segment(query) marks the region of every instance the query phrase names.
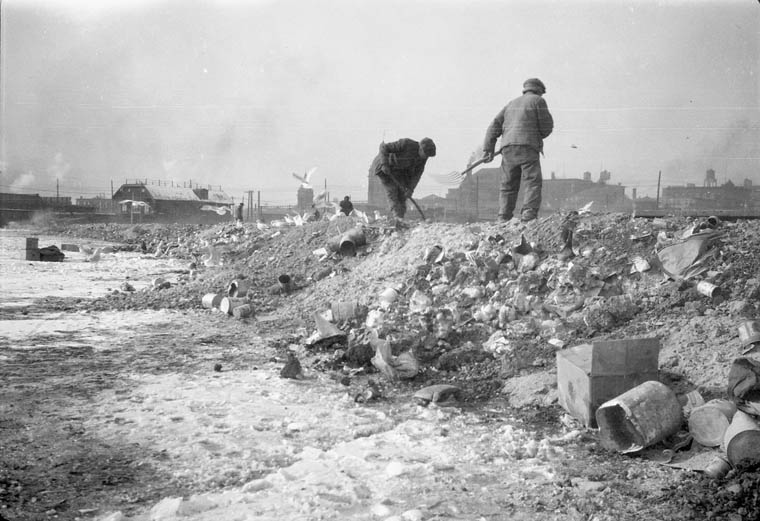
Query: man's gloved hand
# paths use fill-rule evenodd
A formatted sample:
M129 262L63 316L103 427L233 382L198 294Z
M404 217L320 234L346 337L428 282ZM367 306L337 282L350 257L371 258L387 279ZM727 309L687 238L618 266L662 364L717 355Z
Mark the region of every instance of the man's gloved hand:
M483 158L485 163L490 163L494 158L494 152L484 151L484 158Z

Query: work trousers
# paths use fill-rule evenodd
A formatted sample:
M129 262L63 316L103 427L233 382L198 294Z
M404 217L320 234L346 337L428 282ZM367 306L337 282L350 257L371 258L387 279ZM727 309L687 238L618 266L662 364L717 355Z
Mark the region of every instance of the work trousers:
M499 202L499 219L504 220L512 219L517 202L518 194L522 182L524 186L523 206L521 212L524 220L536 219L541 203L542 175L538 151L529 146L521 145L510 145L502 148L501 180Z
M379 176L382 184L386 192L386 195L390 206L390 210L393 215L398 218L404 218L406 210L406 196L403 189L391 180L386 178L385 176Z

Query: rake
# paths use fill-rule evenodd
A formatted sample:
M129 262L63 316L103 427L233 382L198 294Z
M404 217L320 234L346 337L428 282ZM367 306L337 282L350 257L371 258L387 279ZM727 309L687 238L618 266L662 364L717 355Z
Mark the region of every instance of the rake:
M469 165L466 169L461 172L453 171L446 174L431 174L431 176L443 184L450 185L456 185L462 182L472 170L478 166L486 162L485 157ZM493 155L495 156L501 154L501 149Z

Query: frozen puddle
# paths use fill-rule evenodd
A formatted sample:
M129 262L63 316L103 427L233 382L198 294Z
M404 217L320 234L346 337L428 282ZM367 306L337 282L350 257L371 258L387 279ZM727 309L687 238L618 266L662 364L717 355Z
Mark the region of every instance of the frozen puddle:
M79 339L73 343L79 345L83 341L95 348L111 349L114 334L124 334L123 332L138 329L142 326L158 327L163 324L173 322L175 312L164 310L147 310L143 311L132 311L128 313L113 311L94 313L87 312L73 313L58 313L47 315L43 318L33 318L14 320L0 320L0 338L9 342L17 349L32 349L36 347L49 347L48 343L63 346L62 340Z
M97 262L86 262L87 255L82 252L64 251L66 256L63 262L45 262L27 261L25 257L26 237L35 235L23 230L0 230L0 308L28 304L39 298L48 296L53 297L92 298L102 296L115 289L119 289L122 283L127 281L137 290L149 287L154 277L161 276L171 280L166 274L186 268L187 262L171 258L159 259L133 252L102 253ZM67 243L97 247L111 244L67 238L39 236L40 247Z

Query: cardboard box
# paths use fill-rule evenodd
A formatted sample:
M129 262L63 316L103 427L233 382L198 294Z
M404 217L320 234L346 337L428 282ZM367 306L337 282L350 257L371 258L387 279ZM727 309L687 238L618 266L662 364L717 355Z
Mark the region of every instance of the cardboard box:
M658 380L660 342L658 338L639 338L633 339L596 341L590 344L583 344L557 352L557 378L560 405L573 416L589 427L596 427L595 411L601 404L649 380Z

